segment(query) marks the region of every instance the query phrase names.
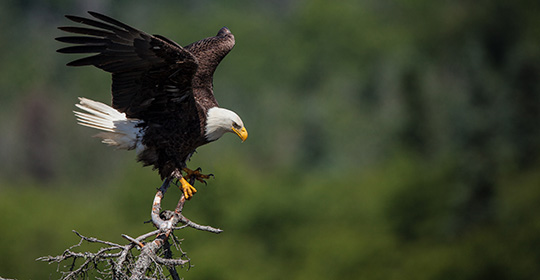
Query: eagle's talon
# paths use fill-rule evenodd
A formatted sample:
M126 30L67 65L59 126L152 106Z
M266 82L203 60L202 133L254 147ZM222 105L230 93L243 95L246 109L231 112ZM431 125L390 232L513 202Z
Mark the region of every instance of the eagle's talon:
M212 174L207 174L209 175L203 174L201 172L202 170L199 166L197 169L193 170L187 168L183 168L182 171L183 171L187 174L184 176L183 177L193 182L196 180L206 185L207 183L205 180L205 179L214 178L214 175Z
M179 179L179 183L181 184L179 187L182 191L186 200L189 200L197 191L191 184L186 181L184 177L183 177Z

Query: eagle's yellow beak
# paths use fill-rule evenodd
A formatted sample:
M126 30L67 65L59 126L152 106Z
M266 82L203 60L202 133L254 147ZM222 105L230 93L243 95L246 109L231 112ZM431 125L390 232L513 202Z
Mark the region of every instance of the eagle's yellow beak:
M239 137L242 141L243 142L247 139L248 135L248 133L245 127L243 127L239 130L233 127L232 128L232 129Z

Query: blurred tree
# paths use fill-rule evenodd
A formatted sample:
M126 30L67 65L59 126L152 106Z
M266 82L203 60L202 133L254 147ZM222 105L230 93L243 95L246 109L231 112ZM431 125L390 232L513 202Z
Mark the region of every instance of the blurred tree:
M22 150L24 154L24 163L22 167L25 171L18 171L24 176L30 176L30 179L46 183L54 179L57 168L56 164L57 160L54 141L61 136L56 130L54 115L49 111L51 110L50 101L45 93L40 90L27 96L20 111L20 118L22 123L18 126L21 130L22 142Z
M285 274L297 279L359 278L374 279L534 279L539 277L540 246L538 220L540 119L540 1L358 1L285 1L271 2L238 0L230 2L204 1L167 1L157 6L143 1L122 1L101 7L149 31L169 36L184 45L227 24L236 36L237 44L216 74L215 88L221 104L237 106L251 133L248 141L240 147L225 141L218 146L201 148L194 161L208 166L217 177L193 204L194 215L226 225L227 232L216 239L186 236L213 249L213 255L196 247L189 251L193 259L204 259L188 276L193 279L229 279L278 278ZM23 233L8 228L1 233L0 243L13 258L1 258L0 274L42 279L44 271L32 264L19 268L12 259L23 259L18 248L31 253L40 248L12 241L32 237L30 226L36 224L52 238L51 246L61 247L64 236L58 233L58 227L71 228L68 222L52 226L42 223L44 217L52 225L60 213L97 230L118 230L138 220L137 202L145 201L143 191L134 191L135 184L153 181L152 172L141 172L132 155L112 153L88 136L87 131L75 129L71 114L76 96L100 96L102 101L108 100L109 79L93 72L69 73L54 53L55 26L61 24L62 14L81 9L87 1L72 2L57 1L0 2L0 33L5 39L0 47L0 100L0 125L5 133L0 136L0 190L4 211L16 209L22 214L39 211L40 217L26 214ZM20 197L7 186L20 190L21 182L9 180L12 169L6 167L9 162L29 165L24 147L32 145L33 130L18 129L30 100L23 93L42 92L62 88L53 98L55 107L50 110L52 130L66 131L65 138L44 144L51 152L52 165L40 166L54 174L67 174L63 179L71 192L40 192L27 185L29 191ZM48 201L67 195L74 205L86 205L88 214L74 213ZM97 187L100 194L112 189L114 203L97 205L86 200ZM17 224L11 215L3 215L1 224ZM92 186L84 195L72 186ZM43 7L49 21L39 19L41 9L31 7ZM12 203L28 197L23 208ZM111 222L96 222L95 215Z

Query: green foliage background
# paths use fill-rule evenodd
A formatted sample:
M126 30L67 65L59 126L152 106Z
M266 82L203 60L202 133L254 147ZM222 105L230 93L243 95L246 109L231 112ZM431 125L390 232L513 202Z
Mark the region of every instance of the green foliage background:
M70 230L75 229L83 234L122 243L121 233L133 236L152 230L147 221L155 189L160 183L157 173L134 162L134 154L110 149L89 136L94 132L76 125L72 111L79 95L106 102L110 100L110 75L93 68L69 69L63 65L74 58L54 53L62 45L52 39L62 35L55 27L69 23L62 14L82 14L86 9L106 13L147 32L164 35L184 45L216 33L225 24L236 35L236 46L219 67L215 76L215 91L220 104L241 114L251 136L243 145L230 134L214 144L200 148L190 164L217 175L186 206L185 214L196 222L222 228L226 231L218 236L188 229L177 232L195 268L180 273L186 279L537 279L540 275L540 114L540 1L359 1L355 0L199 1L9 1L0 1L0 167L0 276L21 279L58 278L55 266L34 261L38 256L59 254L79 240ZM173 207L175 191L171 191L166 202Z

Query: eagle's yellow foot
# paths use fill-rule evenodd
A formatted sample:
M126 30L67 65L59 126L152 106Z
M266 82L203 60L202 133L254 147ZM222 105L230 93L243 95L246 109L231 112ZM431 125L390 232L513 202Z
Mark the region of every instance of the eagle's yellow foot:
M188 200L192 198L193 196L197 191L195 188L182 177L182 178L179 179L180 186L179 187L182 191L184 193L184 197Z
M187 174L184 176L182 176L188 180L193 179L194 179L202 183L206 184L205 178L206 179L208 179L214 176L213 174L208 174L208 175L200 173L202 172L201 168L200 167L195 170L192 170L187 168L183 168L182 171L183 171ZM194 181L192 180L191 182L193 183Z

